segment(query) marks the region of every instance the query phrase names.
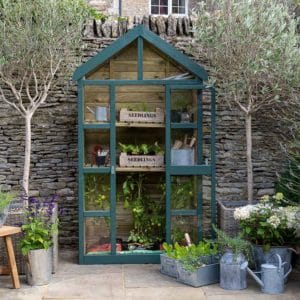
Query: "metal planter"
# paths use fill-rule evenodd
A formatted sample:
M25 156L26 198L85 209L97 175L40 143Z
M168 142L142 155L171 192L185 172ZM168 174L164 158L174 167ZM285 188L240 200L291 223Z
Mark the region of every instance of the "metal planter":
M182 265L178 262L177 268L178 272L178 276L177 280L182 283L195 287L198 287L211 284L218 283L220 279L220 267L219 263L211 264L203 266L199 268L195 271L193 272L185 270Z
M160 260L161 264L160 265L160 269L161 273L167 275L171 277L177 278L178 276L177 264L177 260L169 257L165 254L160 254Z
M27 256L26 269L26 278L29 285L34 286L46 285L49 284L52 278L52 255L53 249L51 246L48 250L43 249L33 250L29 251Z

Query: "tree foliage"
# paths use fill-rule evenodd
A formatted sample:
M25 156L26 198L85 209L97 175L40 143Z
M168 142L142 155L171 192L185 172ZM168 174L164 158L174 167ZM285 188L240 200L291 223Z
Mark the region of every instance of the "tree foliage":
M212 67L209 78L217 85L219 94L227 101L230 107L236 106L240 108L245 115L246 125L247 157L248 199L251 203L253 190L252 159L252 130L251 119L254 112L270 107L274 109L277 105L281 113L291 104L299 104L300 70L300 53L299 44L300 40L297 31L298 20L290 14L288 2L281 0L209 0L200 2L196 14L195 36L199 43L201 54L205 56ZM284 114L278 114L279 119Z
M274 100L287 100L287 97L297 97L300 85L300 61L299 36L296 31L298 21L289 14L288 5L276 0L210 0L200 3L197 13L196 36L207 57L213 66L212 79L217 82L221 92L231 104L236 102L244 112L249 113L256 111Z
M92 13L83 0L0 0L0 99L5 102L22 116L25 120L25 153L22 186L26 196L29 191L29 182L31 147L31 119L36 111L46 100L53 85L62 80L58 73L63 74L67 79L70 72L74 67L76 52L80 47L84 20Z

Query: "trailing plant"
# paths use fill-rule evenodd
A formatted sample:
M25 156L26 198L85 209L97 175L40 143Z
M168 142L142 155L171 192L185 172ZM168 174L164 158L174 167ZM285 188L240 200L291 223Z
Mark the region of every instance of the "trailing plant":
M244 239L243 238L241 234L234 237L231 237L224 232L213 225L213 229L214 229L217 235L217 239L216 242L218 250L222 253L226 252L227 250L231 250L236 260L239 254L244 254L248 260L252 260L252 247L250 242Z
M46 250L53 245L52 239L53 235L57 232L58 228L58 219L53 220L53 215L54 211L57 201L57 197L54 196L43 200L32 197L29 197L28 202L28 207L26 208L27 220L26 224L22 225L23 237L20 242L21 250L23 255L27 255L31 250L44 249Z

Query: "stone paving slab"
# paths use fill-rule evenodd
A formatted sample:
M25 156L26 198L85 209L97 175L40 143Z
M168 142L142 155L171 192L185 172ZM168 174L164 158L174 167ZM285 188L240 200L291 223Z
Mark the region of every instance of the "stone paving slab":
M11 280L9 276L0 276L0 300L195 300L278 300L300 300L300 281L296 278L291 278L288 283L284 294L280 295L268 295L261 293L260 289L253 280L249 280L247 289L239 291L230 291L221 289L218 284L195 288L179 283L174 279L164 275L159 272L159 265L89 265L81 266L77 264L75 259L62 256L59 266L59 270L54 276L52 281L48 286L32 287L27 285L24 276L20 276L21 284L21 289L17 290L12 289Z

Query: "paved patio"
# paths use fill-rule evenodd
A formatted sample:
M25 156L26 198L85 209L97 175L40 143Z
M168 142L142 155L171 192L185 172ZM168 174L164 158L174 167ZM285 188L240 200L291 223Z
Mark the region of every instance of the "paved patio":
M0 276L0 300L105 300L116 299L120 300L124 299L128 300L133 299L153 299L157 300L164 299L168 300L183 299L191 300L195 299L200 300L204 299L211 300L269 300L273 299L296 300L300 300L300 278L294 274L287 285L285 293L281 295L270 295L262 294L259 288L254 282L249 280L248 289L240 291L229 291L221 289L217 284L198 288L191 287L178 283L172 279L159 273L159 265L101 265L81 266L76 264L76 260L73 253L67 252L63 252L60 259L59 271L55 274L51 283L47 286L35 287L31 287L26 284L24 276L21 276L21 289L17 290L13 290L9 276Z

